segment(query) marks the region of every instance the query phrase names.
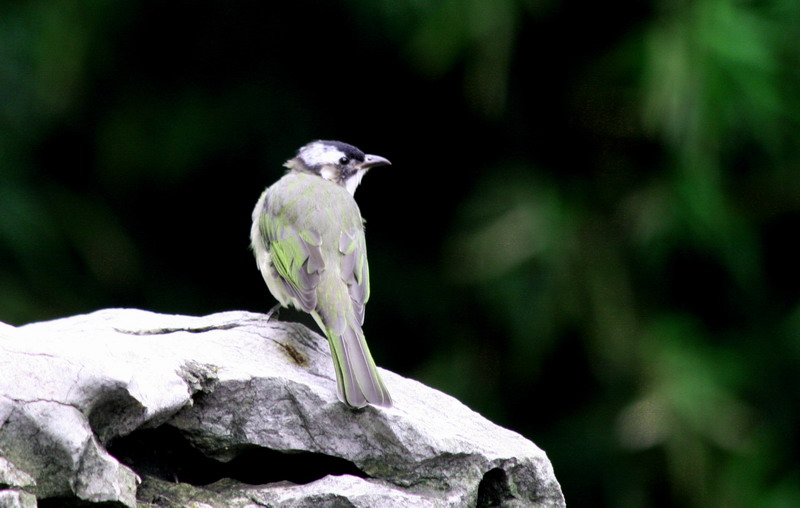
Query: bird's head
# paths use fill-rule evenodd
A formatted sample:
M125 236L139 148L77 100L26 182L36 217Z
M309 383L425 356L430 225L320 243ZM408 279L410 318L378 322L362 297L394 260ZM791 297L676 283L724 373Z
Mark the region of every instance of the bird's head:
M285 163L286 167L293 171L315 174L326 180L336 183L346 188L352 196L365 174L370 168L391 164L387 159L376 155L366 154L354 146L339 141L319 140L307 144L299 149L296 156Z

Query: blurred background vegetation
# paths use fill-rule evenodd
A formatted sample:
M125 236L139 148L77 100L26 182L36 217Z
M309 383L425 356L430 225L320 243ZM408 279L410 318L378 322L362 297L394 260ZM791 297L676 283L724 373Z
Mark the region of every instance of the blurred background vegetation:
M378 364L451 393L492 420L522 433L548 451L570 506L800 507L798 420L800 349L800 243L791 239L800 225L800 6L795 0L629 0L615 3L544 0L368 0L335 2L33 1L0 3L0 320L19 324L123 305L168 313L203 314L232 309L267 311L273 304L247 247L251 209L264 187L282 175L281 163L312 138L340 139L391 159L395 165L369 174L357 195L368 229L373 291L366 322L367 336Z

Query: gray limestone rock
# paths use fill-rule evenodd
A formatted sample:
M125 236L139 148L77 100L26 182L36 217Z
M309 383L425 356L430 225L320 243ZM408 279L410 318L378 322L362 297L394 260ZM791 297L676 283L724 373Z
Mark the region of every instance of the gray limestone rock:
M225 312L203 317L164 315L133 309L111 309L17 328L0 324L0 506L35 506L35 497L72 499L123 506L338 506L369 507L564 506L563 495L545 453L520 435L493 424L452 397L383 369L381 374L394 399L395 408L349 409L338 401L327 340L302 326L268 319L264 315L244 312Z
M5 458L0 455L0 507L5 508L35 508L37 505L36 499L34 495L21 489L33 487L35 483L34 479L25 472L20 470L13 464Z

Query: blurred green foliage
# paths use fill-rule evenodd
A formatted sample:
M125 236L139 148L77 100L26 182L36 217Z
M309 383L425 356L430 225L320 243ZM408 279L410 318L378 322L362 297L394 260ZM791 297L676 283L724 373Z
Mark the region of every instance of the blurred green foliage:
M800 249L792 238L800 223L800 8L794 0L715 0L597 3L544 0L445 0L260 3L32 1L0 3L0 319L17 324L113 306L135 306L163 312L207 313L232 308L266 310L272 305L247 248L250 208L296 148L314 137L341 139L393 160L392 168L371 173L357 196L368 222L373 290L365 329L379 364L446 390L494 420L527 435L548 452L571 506L787 507L800 505L797 416L800 355Z

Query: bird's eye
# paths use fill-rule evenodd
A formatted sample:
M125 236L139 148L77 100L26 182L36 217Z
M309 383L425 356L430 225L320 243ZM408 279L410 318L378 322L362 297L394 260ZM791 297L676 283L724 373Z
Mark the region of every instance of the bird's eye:
M339 159L339 163L342 165L346 165L350 162L349 158L343 156Z

